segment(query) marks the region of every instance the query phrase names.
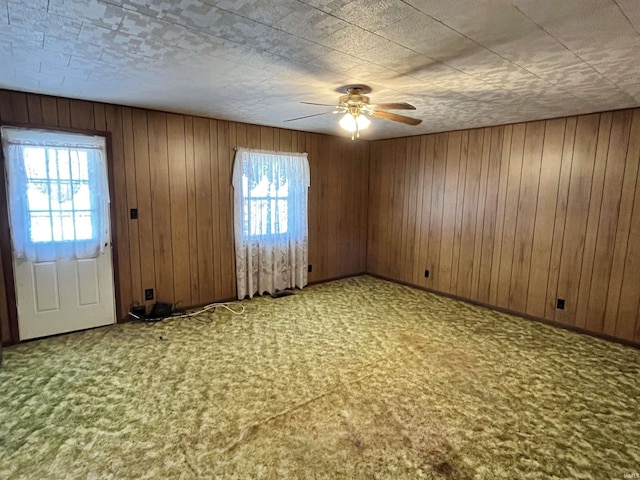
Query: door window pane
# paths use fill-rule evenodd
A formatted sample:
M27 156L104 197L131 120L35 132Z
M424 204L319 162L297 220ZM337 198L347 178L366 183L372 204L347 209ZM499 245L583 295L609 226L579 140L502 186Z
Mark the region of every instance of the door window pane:
M24 149L24 161L27 178L27 194L30 224L30 241L35 242L60 242L93 239L97 233L93 227L92 214L92 200L89 184L88 153L80 149L41 147L29 147Z

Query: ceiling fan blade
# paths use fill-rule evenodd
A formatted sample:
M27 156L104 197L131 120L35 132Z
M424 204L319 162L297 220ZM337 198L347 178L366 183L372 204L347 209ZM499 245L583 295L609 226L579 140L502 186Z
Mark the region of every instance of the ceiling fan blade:
M289 122L304 119L308 118L313 117L324 115L332 113L336 113L332 111L330 112L325 112L316 114L308 115L300 117L285 120L282 122Z
M374 110L416 110L416 107L410 104L403 102L397 103L384 103L372 105Z
M334 107L337 105L331 104L314 103L310 102L301 102L299 103L310 105L323 106Z
M420 124L422 120L393 113L389 112L375 110L370 114L375 117L394 121L414 126Z

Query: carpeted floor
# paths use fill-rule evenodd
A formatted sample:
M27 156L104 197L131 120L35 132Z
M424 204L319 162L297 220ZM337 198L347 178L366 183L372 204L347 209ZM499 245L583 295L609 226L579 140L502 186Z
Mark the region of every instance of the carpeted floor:
M167 478L398 479L422 478L445 479L612 479L640 473L640 351L501 314L367 276L362 276L310 287L281 299L259 298L245 302L246 314L238 317L224 310L198 317L155 324L126 324L52 338L7 348L0 374L0 479L163 479Z

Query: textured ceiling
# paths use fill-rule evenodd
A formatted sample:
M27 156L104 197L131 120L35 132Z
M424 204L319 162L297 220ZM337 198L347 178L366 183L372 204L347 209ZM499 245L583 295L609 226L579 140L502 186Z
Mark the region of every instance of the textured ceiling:
M341 133L337 125L338 116L329 114L284 124L283 120L328 110L298 102L336 103L341 85L363 83L370 86L372 103L408 101L418 108L410 114L424 120L415 128L376 118L363 136L370 139L394 137L629 107L640 105L640 1L636 0L300 0L0 0L0 87L209 116L217 118L324 133Z

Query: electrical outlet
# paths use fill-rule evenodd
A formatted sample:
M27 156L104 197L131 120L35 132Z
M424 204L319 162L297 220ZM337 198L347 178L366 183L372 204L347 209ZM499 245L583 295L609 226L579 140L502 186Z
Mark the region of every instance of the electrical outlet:
M137 208L134 208L130 209L130 219L138 219L138 210Z
M563 299L557 299L557 309L564 310L565 308L565 300Z
M148 289L145 289L145 300L153 300L154 298L154 289L152 288Z
M312 272L312 266L310 263L308 266L308 272Z
M424 276L426 277L424 278L429 278L430 275L430 271L429 270L425 270Z

